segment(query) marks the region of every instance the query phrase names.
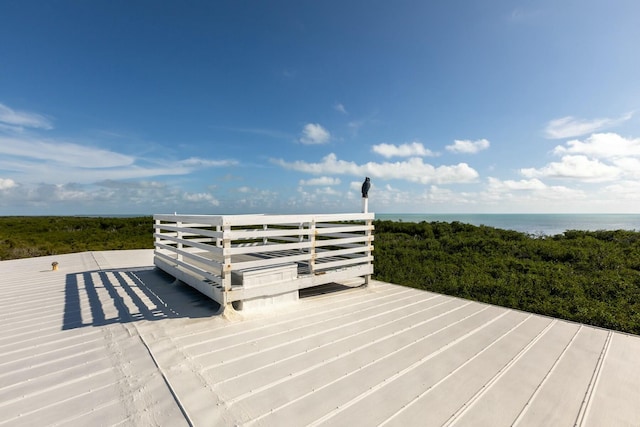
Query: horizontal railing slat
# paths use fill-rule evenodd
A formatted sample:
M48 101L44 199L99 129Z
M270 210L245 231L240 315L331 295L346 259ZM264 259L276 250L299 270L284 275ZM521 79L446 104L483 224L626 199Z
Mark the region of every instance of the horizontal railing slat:
M373 256L366 256L368 257L352 258L330 262L319 263L316 265L317 269L321 271L323 270L332 269L340 267L344 267L352 265L361 264L367 263L373 260Z
M275 265L301 262L309 260L309 254L301 254L303 255L283 256L250 261L238 262L233 264L234 269L240 270L253 268L264 267Z
M269 237L290 236L309 235L311 231L307 228L303 229L269 229L265 230L261 229L241 230L232 230L226 233L225 236L232 240L241 239L247 239Z
M166 254L157 251L154 255L172 264L178 265L194 273L202 276L213 283L220 285L222 281L220 276L203 269L197 267L197 266L181 261Z
M295 243L277 244L273 244L261 245L242 247L232 247L226 251L231 255L245 254L260 253L264 253L289 250L302 249L306 249L311 248L311 242L307 241L303 242Z
M371 240L369 236L362 235L362 236L339 239L335 239L317 240L316 239L315 244L316 247L327 246L338 246L355 243L364 242Z
M191 259L195 262L206 266L211 268L216 272L221 272L223 268L223 264L220 262L213 259L208 258L201 256L202 252L191 252L187 250L181 250L176 248L160 245L156 246L166 250L168 249L169 253L176 254L176 260L178 255L180 255L184 258Z
M374 213L347 213L345 214L317 214L295 215L243 215L221 216L222 220L222 225L236 226L260 224L287 224L306 223L313 222L317 223L338 222L374 220Z
M160 226L155 226L156 230L166 230L170 231L188 233L191 235L198 235L205 236L213 238L223 238L223 232L219 231L199 229L197 228L181 227L170 225L172 226L166 225L162 225Z
M165 241L169 241L186 246L198 248L205 251L210 252L216 255L223 256L223 249L214 245L210 244L203 243L197 240L185 239L181 239L172 236L170 237L163 235L158 235L154 235L165 239Z
M360 226L338 227L334 227L316 228L316 234L321 235L325 235L333 233L341 233L364 232L371 230L370 226L362 225Z
M351 254L367 252L369 248L367 247L360 247L356 248L352 248L336 250L329 251L323 252L316 252L316 258L318 259L328 257L336 257Z
M199 224L204 224L212 226L222 225L222 216L216 215L194 215L160 214L156 214L152 217L157 221L176 222L186 222L188 221Z

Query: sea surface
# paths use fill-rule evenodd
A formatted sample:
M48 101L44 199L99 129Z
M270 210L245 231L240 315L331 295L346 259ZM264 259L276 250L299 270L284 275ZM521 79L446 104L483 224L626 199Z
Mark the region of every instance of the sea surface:
M513 230L531 235L540 236L546 235L551 236L563 233L568 230L583 230L587 231L608 230L629 230L640 231L640 214L380 214L376 213L375 218L381 220L386 220L406 222L419 222L423 221L430 222L452 222L456 221L478 226L483 225L502 229Z

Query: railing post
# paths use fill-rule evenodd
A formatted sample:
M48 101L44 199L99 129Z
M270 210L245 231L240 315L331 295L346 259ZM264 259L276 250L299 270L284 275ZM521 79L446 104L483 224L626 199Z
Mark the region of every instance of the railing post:
M158 245L160 241L161 240L159 236L161 232L160 226L161 222L159 219L155 219L155 225L154 230L155 236L154 243L155 241L154 247L154 251L158 252Z
M365 252L365 255L368 259L371 255L372 241L372 220L369 219L365 221L367 228L365 233L367 237L366 242L367 248ZM365 287L370 285L371 274L364 275ZM367 264L370 268L371 265L371 260L369 258Z
M312 219L309 224L309 233L310 245L309 262L309 266L310 274L315 274L315 270L316 248L315 244L316 240L316 224L315 219Z
M183 261L183 255L179 252L184 249L182 248L184 247L182 243L183 242L178 242L177 245L177 260L179 261ZM176 226L178 227L177 236L178 239L182 239L183 235L183 233L181 229L183 223L180 221L176 221Z
M298 241L299 243L303 243L305 239L304 226L305 223L301 222L300 222L298 226L299 233L298 237ZM304 253L305 251L305 249L301 247L298 250L299 253Z
M221 277L222 279L222 283L225 293L231 290L231 279L232 267L230 251L231 247L231 243L230 236L231 226L227 225L222 226L223 235L222 239L223 259L223 265Z
M268 243L268 238L269 237L265 236L263 238L263 245L267 245ZM263 231L267 231L268 229L268 224L263 224Z

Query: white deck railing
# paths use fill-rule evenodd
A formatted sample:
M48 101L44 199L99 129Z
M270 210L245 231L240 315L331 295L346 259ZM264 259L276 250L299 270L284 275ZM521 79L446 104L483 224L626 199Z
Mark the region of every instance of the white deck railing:
M155 265L187 283L223 305L233 302L275 295L325 283L347 281L361 276L367 284L373 271L373 213L349 213L351 214L294 215L154 215L155 229ZM295 271L295 277L283 276L281 280L250 287L242 281L248 272L279 271L284 265Z

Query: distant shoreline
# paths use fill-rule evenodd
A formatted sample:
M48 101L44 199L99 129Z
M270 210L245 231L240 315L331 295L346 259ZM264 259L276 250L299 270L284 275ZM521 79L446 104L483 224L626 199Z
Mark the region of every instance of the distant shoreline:
M576 214L449 214L407 214L397 213L395 214L376 214L376 220L388 220L400 222L459 222L471 224L477 226L487 226L521 232L532 235L557 235L569 230L595 231L602 230L621 230L640 231L640 214L588 214L584 213Z
M640 214L609 213L605 214L580 213L576 214L560 213L537 213L533 214L511 213L506 214L492 213L469 214L395 213L376 213L374 219L383 221L387 220L399 222L460 222L478 226L487 226L501 229L517 231L534 236L551 236L563 233L568 230L594 231L605 230L617 230L640 231ZM65 218L152 218L154 214L75 214L73 215L12 215L0 216L0 218L18 218L22 217L29 218L58 217Z

